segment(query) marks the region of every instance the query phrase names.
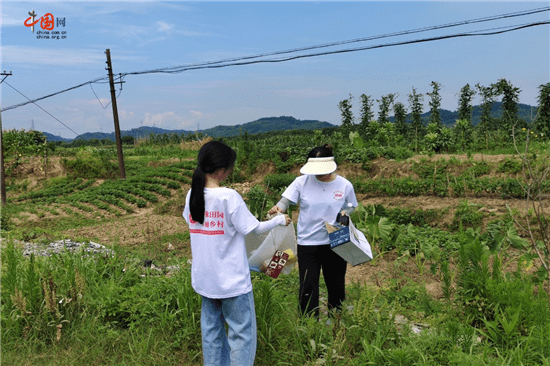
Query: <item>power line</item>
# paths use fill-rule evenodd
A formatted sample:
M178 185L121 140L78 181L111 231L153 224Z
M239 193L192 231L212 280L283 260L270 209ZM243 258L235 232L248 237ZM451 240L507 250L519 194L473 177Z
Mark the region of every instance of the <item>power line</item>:
M109 105L111 102L110 100L104 107L100 99L95 92L95 91L93 88L92 83L90 83L90 87L91 87L93 93L103 109L106 109ZM122 91L122 84L124 83L123 78L124 80L124 76L120 75L119 77L119 81L116 83L120 83L120 90L118 96L117 94L117 98L119 97Z
M158 69L145 72L131 73L125 73L122 75L138 75L150 73L181 73L186 71L204 69L246 65L262 63L272 63L283 62L298 59L344 53L354 52L387 47L427 42L446 39L464 37L493 35L505 33L535 26L550 24L550 21L537 22L519 25L488 29L468 32L449 35L434 37L390 43L346 49L321 52L309 54L290 56L282 58L266 59L218 64L209 64L198 66L194 66L184 67L168 71Z
M33 103L39 108L49 115L64 126L71 131L77 136L78 136L78 133L77 133L50 113L40 106L33 101L32 101L26 96L18 90L5 81L4 82L4 83L23 96L29 100L29 103Z
M550 21L537 22L521 25L517 25L499 28L501 30L489 32L495 28L486 30L467 32L451 35L442 36L370 46L314 53L280 58L249 61L244 61L269 56L273 56L341 45L368 41L372 40L411 34L464 25L497 20L528 15L550 11L550 7L545 7L530 10L493 16L429 27L362 38L319 45L261 54L236 58L156 69L134 72L123 73L119 74L121 79L128 75L138 75L156 73L180 73L186 71L213 68L221 68L225 67L247 65L259 63L271 63L288 61L303 58L360 51L372 49L439 40L460 37L480 35L492 35L504 33L534 26L550 24ZM72 90L79 88L85 85L96 83L104 83L108 77L104 76L52 94L39 98L7 107L0 111L5 111L16 108Z
M171 73L179 69L219 64L230 62L239 61L277 55L292 53L347 44L362 42L385 38L407 35L429 31L459 26L503 19L534 14L547 11L550 11L550 7L544 7L535 9L487 17L464 21L457 22L434 26L420 28L412 30L396 32L350 40L336 42L293 49L259 54L222 60L163 68L129 73L126 75L136 75L155 72L164 73Z
M3 109L0 111L5 111L16 108L45 99L73 90L89 84L96 83L99 81L104 80L109 78L105 76L74 86L57 92L32 100L26 97L29 101L10 106Z

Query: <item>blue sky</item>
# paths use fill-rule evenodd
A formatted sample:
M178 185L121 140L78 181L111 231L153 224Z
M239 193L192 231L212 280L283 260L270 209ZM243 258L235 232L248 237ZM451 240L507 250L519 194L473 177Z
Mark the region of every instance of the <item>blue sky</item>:
M12 73L1 86L1 105L2 109L27 101L6 82L30 99L42 97L107 75L105 50L110 49L115 74L223 60L393 33L550 6L550 1L525 2L396 1L330 2L182 2L13 2L2 0L1 69ZM290 61L193 70L175 74L153 73L127 76L117 99L121 129L126 130L144 125L173 129L204 129L220 125L243 124L263 117L286 116L340 123L339 101L353 96L353 112L358 119L360 94L371 95L374 100L390 93L398 93L397 100L408 106L407 97L414 87L418 93L431 92L431 81L441 83L442 109L457 110L459 90L466 84L487 86L504 77L521 90L520 102L536 106L539 85L549 82L550 66L549 24L496 35L457 38L299 59ZM87 132L110 132L114 130L111 105L104 108L111 99L107 83L95 83L36 102L59 121L32 104L1 112L3 129L30 129L34 120L34 129L69 138ZM384 44L549 20L547 11L537 14L301 52L303 54ZM33 8L38 17L50 12L56 21L64 18L66 26L56 25L53 31L65 32L66 39L37 39L40 23L36 24L34 33L24 23ZM429 109L429 97L424 96L425 112ZM375 100L374 109L378 113L378 104Z

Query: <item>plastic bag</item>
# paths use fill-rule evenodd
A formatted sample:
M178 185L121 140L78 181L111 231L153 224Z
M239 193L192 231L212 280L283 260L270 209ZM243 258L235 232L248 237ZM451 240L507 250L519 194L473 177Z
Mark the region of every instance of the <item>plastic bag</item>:
M294 225L292 224L287 226L278 226L271 230L270 232L258 235L259 234L250 233L245 237L245 241L249 266L251 271L260 272L260 269L265 262L271 260L277 250L283 251L289 249L297 256L297 245ZM289 274L294 264L288 264L283 268L282 273Z

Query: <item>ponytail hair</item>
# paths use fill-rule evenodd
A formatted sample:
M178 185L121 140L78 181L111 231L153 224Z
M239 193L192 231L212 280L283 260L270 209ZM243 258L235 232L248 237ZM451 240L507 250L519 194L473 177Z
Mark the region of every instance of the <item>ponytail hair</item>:
M191 218L199 223L204 224L205 201L204 194L204 190L206 182L206 174L210 174L220 169L227 169L234 166L236 159L236 154L233 149L221 142L217 141L211 141L202 146L198 154L197 163L197 167L193 174L191 187L190 204L190 208Z

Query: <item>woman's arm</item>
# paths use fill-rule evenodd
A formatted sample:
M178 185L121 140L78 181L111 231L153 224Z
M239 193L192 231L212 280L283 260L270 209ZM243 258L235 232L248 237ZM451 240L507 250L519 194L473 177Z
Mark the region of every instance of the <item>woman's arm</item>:
M290 218L286 215L277 215L272 219L268 221L260 222L259 223L253 231L256 234L261 234L269 231L273 229L274 227L279 226L285 226L289 224L290 222Z
M285 212L291 204L294 204L291 201L284 197L282 197L280 201L268 211L268 214L272 215L278 212Z

